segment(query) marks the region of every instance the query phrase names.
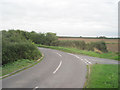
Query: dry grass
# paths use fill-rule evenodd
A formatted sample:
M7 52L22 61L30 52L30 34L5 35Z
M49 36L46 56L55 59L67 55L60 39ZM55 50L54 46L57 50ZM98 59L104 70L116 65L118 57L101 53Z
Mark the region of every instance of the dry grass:
M118 44L106 44L107 46L107 50L113 52L118 52Z
M82 38L58 38L58 40L82 40L86 42L86 43L99 41L105 41L105 43L118 43L118 39L94 39Z
M114 52L118 52L118 39L96 39L82 38L58 38L58 40L78 40L85 41L87 43L91 42L104 41L106 43L108 51Z

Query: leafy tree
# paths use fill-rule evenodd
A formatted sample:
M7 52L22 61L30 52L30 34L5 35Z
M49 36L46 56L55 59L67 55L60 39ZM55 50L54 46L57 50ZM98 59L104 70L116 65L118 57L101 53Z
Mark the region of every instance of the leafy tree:
M50 45L48 46L52 45L53 42L58 40L58 36L57 38L56 33L54 33L48 32L50 33L46 33L46 36L45 45Z

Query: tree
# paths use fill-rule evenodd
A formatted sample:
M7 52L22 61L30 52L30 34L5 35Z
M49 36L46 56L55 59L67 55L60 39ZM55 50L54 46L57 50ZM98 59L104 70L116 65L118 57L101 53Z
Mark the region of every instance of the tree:
M53 44L51 43L55 41L58 40L58 36L57 38L56 33L54 33L48 32L50 33L46 33L46 39L45 44L50 46L51 45Z
M98 37L101 39L106 39L108 37L102 36Z

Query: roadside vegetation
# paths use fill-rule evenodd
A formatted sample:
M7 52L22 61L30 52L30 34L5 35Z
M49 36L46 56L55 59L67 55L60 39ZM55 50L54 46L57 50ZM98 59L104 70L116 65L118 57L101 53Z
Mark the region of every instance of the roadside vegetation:
M118 53L108 52L109 53L104 53L100 54L93 51L82 50L74 48L58 47L59 46L49 46L37 44L35 44L39 47L49 48L59 50L66 52L78 54L82 54L95 57L103 58L110 59L119 60L118 55ZM119 54L119 56L120 56L120 55Z
M118 75L118 65L114 65L110 64L111 65L105 64L107 65L103 64L94 64L96 65L92 65L91 68L91 72L89 77L88 78L86 88L118 88L118 77L120 77L120 72Z
M18 60L12 63L5 64L3 68L2 69L2 73L0 73L0 76L4 76L5 75L13 72L20 69L25 67L34 63L34 61L33 60L25 59L20 59L22 60Z
M82 50L94 51L95 49L95 48L99 50L100 51L104 52L104 53L108 52L107 49L106 45L104 41L95 42L85 43L84 41L74 40L60 40L62 41L59 40L54 42L53 41L52 46L58 46L72 48L76 48Z
M0 64L1 64L0 69L2 68L2 72L0 72L0 76L2 76L10 73L15 71L16 70L23 68L27 66L36 62L36 60L38 60L42 56L41 52L40 52L35 44L36 43L44 44L47 45L51 45L51 43L55 40L57 40L57 37L55 33L37 33L33 31L32 32L28 32L20 30L11 30L5 31L7 30L3 30L1 31L0 32L1 34L2 32L2 40L0 45L2 45L2 62Z
M36 60L42 56L40 51L37 48L33 42L25 37L25 33L24 31L16 30L18 31L13 30L7 31L3 30L5 31L2 31L2 66L0 68L2 68L2 73L0 73L0 76L2 76L10 73L15 71L16 70L20 69L29 65L30 64L32 64Z
M14 62L14 61L26 59L33 60L35 60L41 57L41 53L40 52L31 40L27 40L25 37L23 32L21 31L17 31L12 30L8 31L2 31L2 65L3 65Z

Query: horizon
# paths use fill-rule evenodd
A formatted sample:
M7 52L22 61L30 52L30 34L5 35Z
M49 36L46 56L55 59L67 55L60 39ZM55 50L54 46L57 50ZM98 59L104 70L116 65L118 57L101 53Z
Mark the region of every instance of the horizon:
M56 32L55 35L56 33L56 36L61 37L74 37L72 38L76 37L74 38L80 38L78 37L85 38L83 37L88 38L86 37L90 38L88 37L93 38L100 37L113 38L119 38L119 36L106 36L102 35L96 36L84 36L78 35L80 36L76 36L70 35L72 36L68 35L59 35L58 36ZM7 29L9 30L5 30L5 31L14 30L18 30L28 32L32 32L34 30L30 31L18 29ZM34 32L39 33L49 33L49 32L39 32L34 31ZM50 32L51 33L53 33L55 32ZM4 30L0 30L1 31L2 31Z

